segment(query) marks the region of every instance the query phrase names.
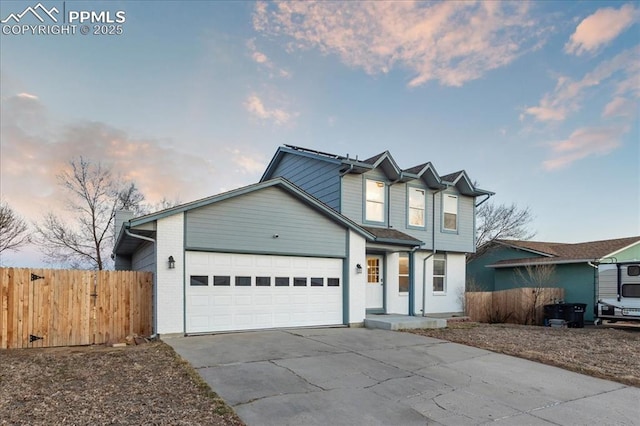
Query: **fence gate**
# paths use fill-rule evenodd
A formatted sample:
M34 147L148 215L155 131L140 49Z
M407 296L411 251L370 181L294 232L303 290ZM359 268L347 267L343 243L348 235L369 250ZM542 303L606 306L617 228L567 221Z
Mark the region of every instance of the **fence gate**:
M99 344L122 339L130 334L152 335L152 274L148 272L116 271L91 271L13 268L0 268L0 349L13 348L64 346Z

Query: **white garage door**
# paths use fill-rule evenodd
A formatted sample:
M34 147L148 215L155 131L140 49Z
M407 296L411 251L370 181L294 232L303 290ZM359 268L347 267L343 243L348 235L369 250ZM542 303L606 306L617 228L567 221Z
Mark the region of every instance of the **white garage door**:
M342 324L342 259L282 256L187 252L186 293L186 333L208 332Z

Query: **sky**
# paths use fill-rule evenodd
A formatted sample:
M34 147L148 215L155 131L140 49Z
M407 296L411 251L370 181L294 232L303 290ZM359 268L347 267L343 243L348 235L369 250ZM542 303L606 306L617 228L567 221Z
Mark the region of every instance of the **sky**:
M111 1L107 2L53 1L1 1L0 10L0 196L29 223L41 220L47 210L65 214L64 194L56 179L72 159L80 156L107 165L122 178L135 181L150 203L164 198L186 202L257 182L279 145L289 144L365 159L388 149L402 169L430 161L441 176L464 168L479 187L496 192L491 201L531 208L534 218L530 226L539 241L580 242L640 235L640 131L638 127L640 90L640 5L636 2L597 1L487 2L382 2ZM2 254L1 264L15 266L41 265L41 256L33 246L16 253Z

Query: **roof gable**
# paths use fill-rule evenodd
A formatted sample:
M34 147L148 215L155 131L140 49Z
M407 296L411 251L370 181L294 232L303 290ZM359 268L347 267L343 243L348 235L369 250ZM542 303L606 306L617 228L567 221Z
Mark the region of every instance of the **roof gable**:
M455 186L460 194L470 196L490 196L495 194L492 192L476 188L464 170L449 174L441 177L430 162L424 163L404 170L400 168L388 150L366 159L361 160L338 155L291 145L280 146L261 178L261 182L271 179L280 161L286 154L305 156L321 161L325 161L337 164L344 164L341 173L355 173L360 174L378 168L393 182L407 182L420 179L431 189L443 189L449 186Z
M167 217L206 206L243 195L271 187L278 187L284 190L302 202L315 209L322 214L361 235L368 240L374 240L375 236L350 219L342 215L299 188L295 185L282 177L278 177L273 179L257 183L212 196L177 206L133 219L125 223L119 234L114 250L115 253L126 236L125 227L129 228L138 227L158 220Z
M402 171L397 164L389 152L389 150L368 159L362 161L371 165L374 169L378 168L382 170L388 178L394 181L399 180L402 176Z

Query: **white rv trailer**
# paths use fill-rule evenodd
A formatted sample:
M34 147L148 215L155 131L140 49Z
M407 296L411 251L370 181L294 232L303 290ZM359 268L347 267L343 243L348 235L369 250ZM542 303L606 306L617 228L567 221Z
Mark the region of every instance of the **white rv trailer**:
M619 320L626 321L640 321L640 261L632 262L604 263L598 264L598 278L596 316L596 324L603 320L615 321Z

